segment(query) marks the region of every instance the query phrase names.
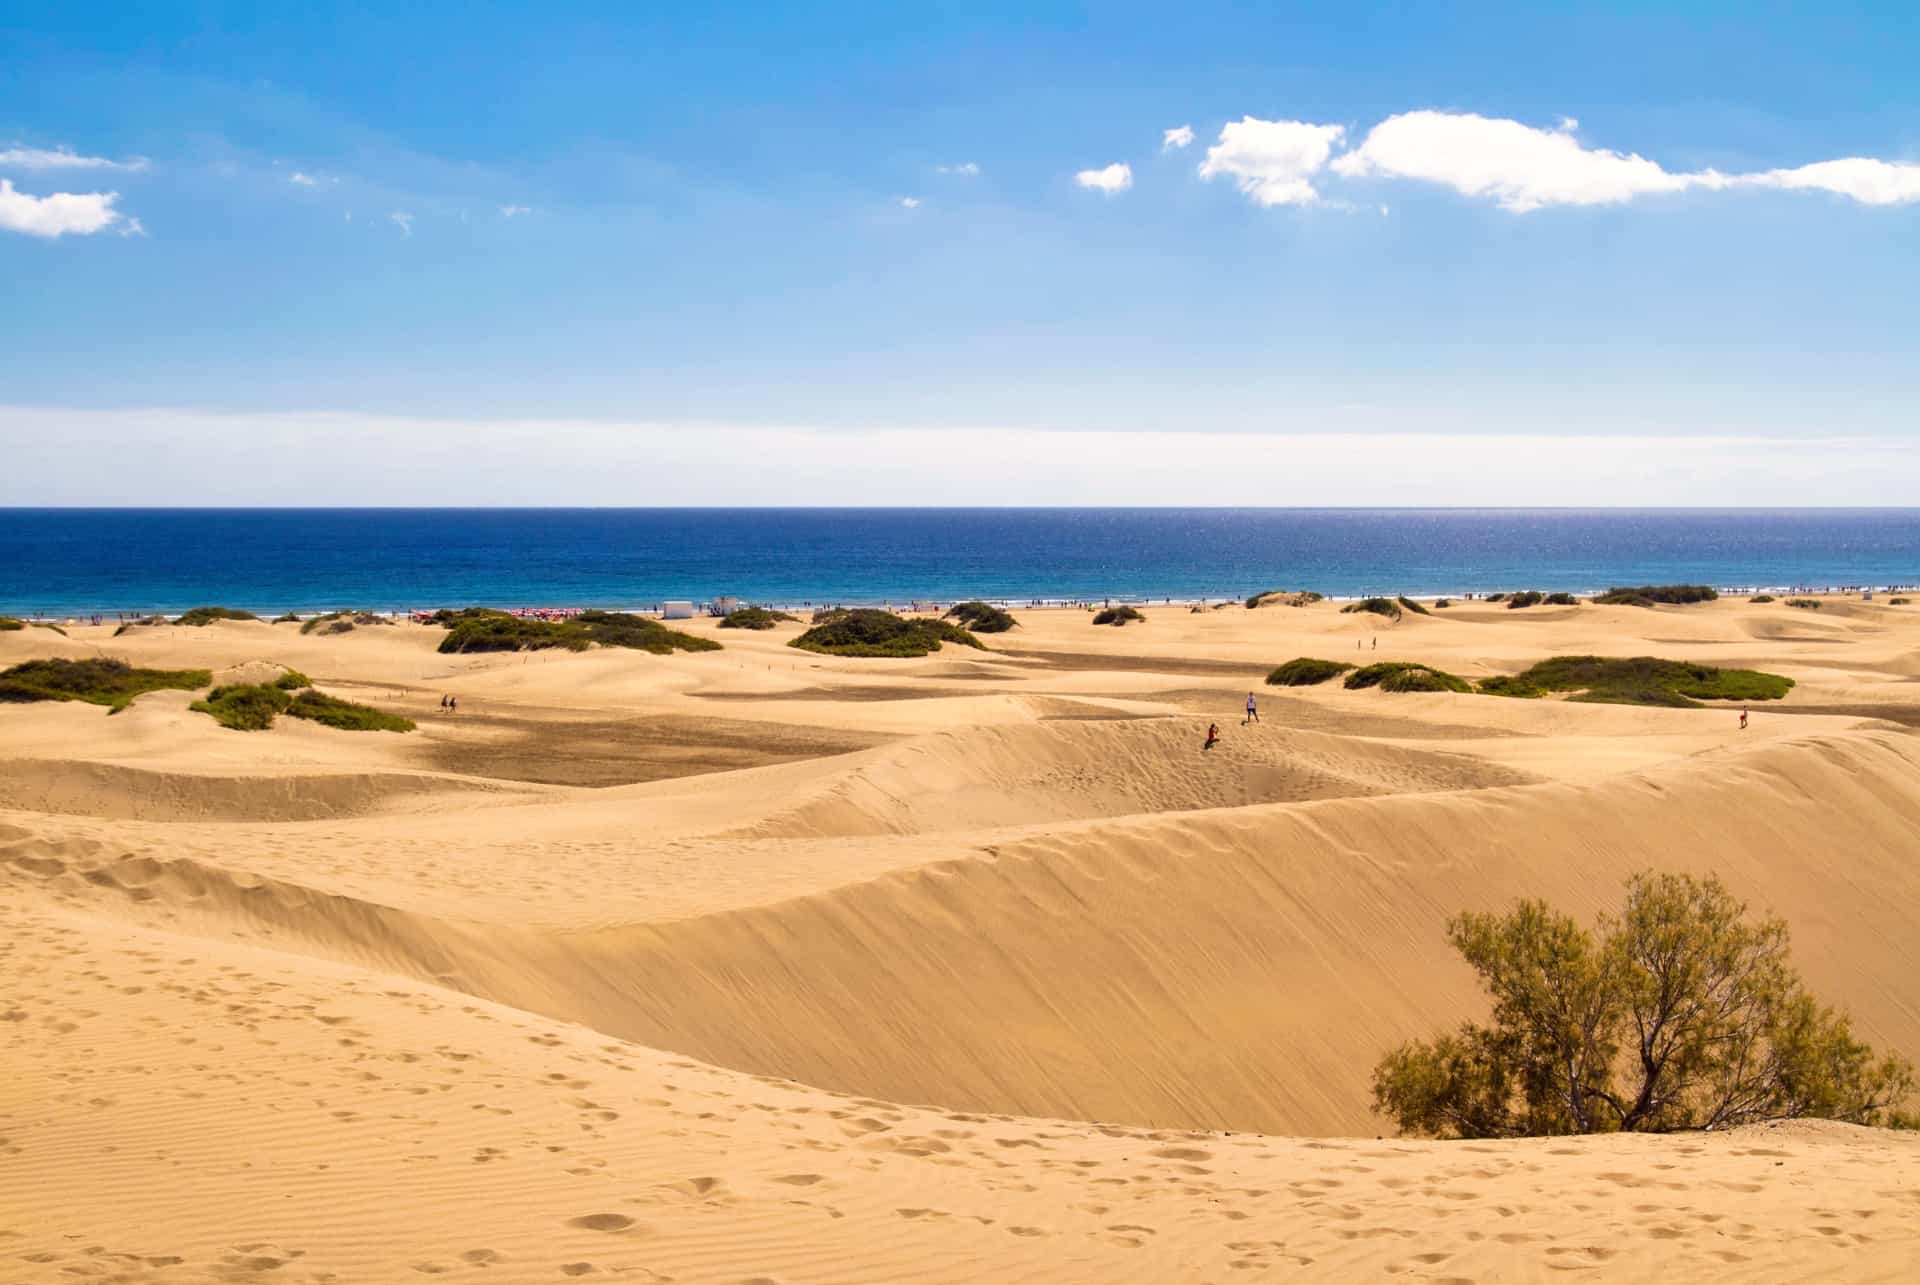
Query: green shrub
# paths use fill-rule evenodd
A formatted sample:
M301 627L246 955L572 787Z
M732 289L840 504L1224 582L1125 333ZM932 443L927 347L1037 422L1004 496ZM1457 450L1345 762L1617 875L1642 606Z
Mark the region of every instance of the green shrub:
M595 645L643 650L661 656L675 651L698 652L720 650L719 642L672 630L655 620L626 613L584 611L566 619L551 621L525 618L492 609L472 608L456 612L436 612L433 619L449 627L437 650L443 654L560 649L581 651Z
M173 623L184 626L195 627L204 627L218 620L258 621L259 617L252 612L216 606L204 606L191 609L179 616Z
M303 673L297 670L287 669L279 678L275 680L274 685L284 691L295 691L313 686L311 680Z
M855 657L919 657L937 650L946 642L982 649L982 645L972 634L943 620L908 619L877 609L843 610L791 640L789 646L822 654Z
M371 707L330 696L309 687L297 693L284 711L289 716L317 722L340 730L363 731L410 732L417 726L412 720Z
M1379 662L1356 670L1348 675L1343 685L1353 691L1377 686L1382 691L1394 693L1421 692L1472 692L1472 687L1467 681L1449 673L1422 664L1402 662Z
M1110 625L1121 628L1128 623L1144 621L1145 617L1132 606L1122 605L1105 607L1094 614L1091 622L1096 625Z
M720 619L718 627L723 628L757 630L771 630L778 622L797 622L799 618L788 613L756 607L743 607L728 613Z
M1763 593L1752 596L1749 600L1750 603L1759 604L1773 603L1776 598L1772 595Z
M302 624L300 632L304 635L314 634L327 635L342 634L363 626L392 625L393 621L386 617L367 611L335 611L311 617Z
M1515 609L1528 608L1541 603L1544 599L1545 595L1537 591L1528 590L1514 593L1508 596L1506 603L1507 609Z
M153 690L197 690L211 685L211 673L206 670L169 671L134 668L122 659L93 658L84 660L54 659L27 661L0 673L0 702L27 702L57 700L76 700L108 707L114 714L127 707L137 696Z
M1903 596L1901 597L1893 597L1888 600L1888 605L1895 606L1902 606L1909 605L1911 600Z
M1402 618L1401 606L1392 599L1381 597L1370 597L1355 602L1349 603L1341 607L1342 614L1368 613L1376 614L1396 622Z
M1253 609L1276 603L1298 608L1322 601L1325 595L1314 591L1301 590L1297 591L1271 590L1249 596L1245 601L1245 608Z
M190 709L211 715L221 726L234 730L248 731L265 730L272 726L275 716L288 708L294 697L276 685L266 684L223 685L213 690L207 698L193 703Z
M1822 608L1821 600L1809 598L1790 598L1785 601L1785 605L1791 608L1818 610Z
M1417 614L1426 615L1432 614L1425 607L1408 597L1402 595L1396 597L1396 602L1402 607Z
M844 617L850 613L850 609L843 607L821 607L813 610L810 620L811 624L819 624L828 623Z
M1440 609L1450 608L1453 601L1449 598L1442 598L1437 598L1433 604L1435 608Z
M1316 658L1300 657L1289 661L1273 670L1266 679L1267 685L1282 686L1309 686L1324 683L1354 668L1352 664Z
M1504 602L1508 596L1505 592L1498 592L1493 594L1485 595L1483 600L1490 603Z
M1650 657L1615 658L1586 655L1557 657L1542 661L1517 675L1482 680L1478 688L1484 694L1517 697L1536 697L1548 692L1573 692L1574 701L1690 708L1701 708L1701 700L1760 701L1782 699L1795 684L1791 678L1750 670L1730 669Z
M946 618L955 620L962 627L972 632L989 634L1007 632L1017 624L1017 620L1004 610L982 601L975 600L957 604L946 613Z
M1555 592L1547 595L1544 600L1547 605L1568 606L1578 605L1578 599L1568 592Z
M1631 879L1620 915L1603 917L1594 933L1539 901L1520 901L1506 914L1463 912L1448 923L1448 938L1478 975L1492 1002L1491 1021L1402 1046L1380 1060L1373 1077L1374 1109L1395 1119L1403 1133L1475 1138L1726 1128L1769 1119L1811 1117L1868 1125L1900 1123L1899 1107L1914 1091L1914 1069L1900 1056L1879 1057L1853 1035L1847 1017L1815 1002L1790 963L1787 925L1775 918L1754 922L1716 877L1645 873Z
M1651 606L1655 604L1685 605L1717 600L1719 594L1712 587L1704 585L1669 584L1632 587L1614 587L1591 599L1595 604L1612 605Z
M139 628L162 626L170 623L165 616L157 615L151 615L143 618L138 618L123 623L117 627L113 636L118 637Z
M24 622L13 617L0 616L0 632L20 631L26 627Z

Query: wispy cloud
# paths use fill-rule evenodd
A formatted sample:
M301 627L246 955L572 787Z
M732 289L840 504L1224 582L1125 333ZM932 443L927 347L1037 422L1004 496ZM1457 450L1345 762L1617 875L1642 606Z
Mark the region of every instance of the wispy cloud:
M897 198L897 203L900 207L910 210L919 208L922 203L921 199L913 196L902 196Z
M411 212L397 212L389 213L388 219L399 228L405 236L411 237L414 216Z
M40 197L17 191L10 180L0 178L0 229L46 238L55 238L68 234L85 236L112 229L128 235L144 235L140 222L114 209L119 193L55 193Z
M142 157L132 157L122 161L80 154L68 148L39 149L16 145L0 150L0 168L23 170L79 169L96 170L144 171L150 168L149 159Z
M1334 147L1345 135L1344 126L1289 120L1265 120L1249 116L1225 125L1197 171L1203 179L1230 176L1240 191L1261 206L1302 205L1316 201L1320 196L1311 179L1326 165Z
M289 177L288 182L294 185L305 187L314 187L318 185L318 179L301 171L295 171Z
M1133 179L1130 164L1119 162L1097 169L1087 169L1076 172L1073 179L1079 187L1100 191L1105 195L1111 197L1127 190L1132 186Z
M969 161L957 164L935 166L935 172L942 175L949 175L969 177L980 175L981 169L977 163Z
M1189 124L1164 130L1162 151L1184 149L1195 140L1195 132Z
M510 218L525 216L532 213L531 207L512 204L504 204L499 206L499 212L503 217Z

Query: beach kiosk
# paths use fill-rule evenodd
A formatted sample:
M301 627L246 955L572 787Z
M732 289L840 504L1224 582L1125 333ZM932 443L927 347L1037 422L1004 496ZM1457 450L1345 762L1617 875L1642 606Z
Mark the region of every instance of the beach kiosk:
M672 600L663 604L663 618L667 620L691 620L694 615L694 606L690 601Z

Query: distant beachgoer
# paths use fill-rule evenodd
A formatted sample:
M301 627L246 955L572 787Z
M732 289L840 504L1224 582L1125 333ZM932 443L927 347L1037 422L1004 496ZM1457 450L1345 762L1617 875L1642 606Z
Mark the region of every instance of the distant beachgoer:
M1371 650L1377 650L1377 636L1372 637Z
M457 697L449 695L448 700L448 708L449 712L457 712Z
M449 697L444 693L439 703L443 710L447 709Z
M1740 729L1744 730L1748 727L1749 719L1749 709L1743 708L1740 713L1739 724Z
M1219 741L1219 731L1217 723L1210 723L1204 745L1202 750L1210 750Z
M1246 723L1254 723L1259 721L1254 692L1249 691L1246 702Z

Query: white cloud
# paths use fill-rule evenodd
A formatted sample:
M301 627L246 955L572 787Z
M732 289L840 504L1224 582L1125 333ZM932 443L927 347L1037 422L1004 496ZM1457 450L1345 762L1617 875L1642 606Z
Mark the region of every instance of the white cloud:
M504 204L499 206L499 212L503 217L510 218L528 215L532 212L531 207L511 204Z
M10 180L0 178L0 229L48 238L56 238L64 234L89 235L117 227L125 234L140 234L144 231L137 222L113 209L119 193L55 193L41 198L17 191Z
M388 215L389 220L401 229L404 235L410 237L412 233L412 226L415 216L409 212L393 212Z
M897 202L902 208L910 210L918 208L922 203L920 198L908 196L897 197Z
M1333 170L1349 177L1375 174L1440 183L1468 196L1492 196L1504 209L1522 213L1550 205L1592 205L1621 203L1642 195L1678 192L1694 186L1723 186L1724 178L1714 174L1676 174L1639 155L1584 147L1568 133L1534 128L1512 120L1424 110L1395 115L1373 127L1360 146L1333 161Z
M1562 115L1558 120L1557 128L1564 133L1572 133L1577 131L1579 127L1579 122L1577 118Z
M1186 148L1195 140L1195 133L1190 125L1183 125L1178 127L1170 128L1163 131L1163 151Z
M1223 126L1218 142L1210 147L1198 173L1206 180L1222 175L1232 176L1239 190L1261 206L1307 204L1319 199L1310 179L1325 166L1334 146L1344 137L1345 127L1287 120L1269 121L1249 116Z
M301 171L296 171L290 175L288 182L294 185L306 187L312 187L317 186L319 180Z
M1075 183L1080 187L1097 190L1110 197L1129 189L1132 184L1132 172L1129 164L1120 161L1100 169L1090 169L1079 171L1074 176Z
M937 174L970 177L979 175L981 171L978 164L971 161L952 165L939 165L934 168Z
M1821 190L1849 197L1864 204L1877 205L1901 204L1920 200L1920 164L1888 162L1870 158L1853 157L1814 163L1790 169L1778 169L1731 177L1729 185L1796 190Z
M49 150L29 148L16 145L0 151L0 168L37 170L56 169L97 169L131 171L145 171L151 166L145 157L133 157L123 161L82 155L64 147Z

